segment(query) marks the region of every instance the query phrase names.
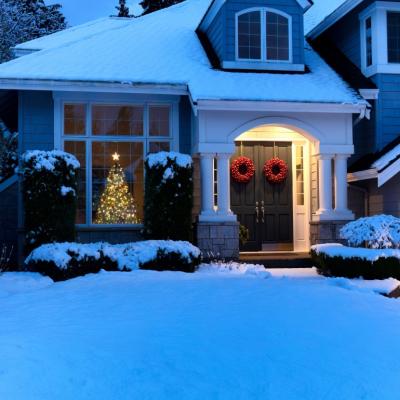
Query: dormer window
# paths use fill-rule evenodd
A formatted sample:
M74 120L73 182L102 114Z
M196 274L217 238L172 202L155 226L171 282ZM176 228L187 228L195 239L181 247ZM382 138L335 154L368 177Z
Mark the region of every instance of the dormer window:
M270 63L292 63L292 57L291 39L292 31L291 16L278 10L266 8L247 9L236 14L236 57L237 61L256 61Z

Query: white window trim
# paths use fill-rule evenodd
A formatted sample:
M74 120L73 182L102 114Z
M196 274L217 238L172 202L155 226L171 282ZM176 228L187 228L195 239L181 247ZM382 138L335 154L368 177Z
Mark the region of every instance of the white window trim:
M76 224L80 228L101 229L110 228L108 229L118 228L129 229L142 227L142 224L93 224L92 218L92 143L102 141L108 142L131 143L138 142L143 143L143 160L148 153L150 142L170 142L170 151L179 151L179 135L180 131L179 122L179 101L171 97L163 101L156 97L150 96L140 97L107 95L85 94L86 93L79 94L59 93L53 92L54 106L54 143L55 149L63 150L65 141L84 141L86 145L86 224ZM117 136L91 135L92 121L92 105L99 105L144 106L143 136ZM64 104L86 104L86 130L84 135L64 135ZM160 105L169 105L171 109L170 120L170 136L149 136L148 115L149 106L158 106Z
M359 15L360 25L361 55L361 68L362 72L365 76L370 77L378 73L393 74L400 74L400 63L388 63L388 56L387 29L387 13L392 11L395 12L400 12L400 3L384 1L377 1L365 10ZM366 66L366 34L365 23L368 18L371 18L372 24L372 66Z
M276 64L277 65L291 64L293 61L293 49L292 26L292 16L284 12L277 9L266 7L252 7L254 8L249 8L236 13L235 16L235 59L237 63L245 63L249 66L262 63L266 65ZM269 12L274 13L283 16L288 19L289 35L289 56L288 60L268 60L267 57L266 32L266 13ZM247 13L259 11L261 15L261 59L248 59L239 57L239 38L238 21L240 16Z

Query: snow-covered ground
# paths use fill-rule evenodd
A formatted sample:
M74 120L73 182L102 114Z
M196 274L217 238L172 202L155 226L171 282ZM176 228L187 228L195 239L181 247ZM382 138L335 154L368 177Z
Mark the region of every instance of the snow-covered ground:
M314 270L273 270L263 274L259 267L244 268L234 264L227 268L220 265L217 272L207 266L194 274L136 271L129 273L102 273L56 284L36 274L8 273L0 276L0 399L12 400L117 399L264 399L385 400L398 399L400 391L400 301L386 298L375 293L377 289L389 290L397 285L398 281L370 282L329 279L318 276Z

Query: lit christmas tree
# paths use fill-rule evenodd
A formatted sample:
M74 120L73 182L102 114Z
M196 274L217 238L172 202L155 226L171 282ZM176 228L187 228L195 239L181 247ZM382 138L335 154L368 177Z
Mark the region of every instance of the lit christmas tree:
M140 223L134 199L130 193L123 169L119 163L120 156L116 153L113 156L114 164L111 169L107 178L106 187L101 197L95 221L96 224L136 224Z

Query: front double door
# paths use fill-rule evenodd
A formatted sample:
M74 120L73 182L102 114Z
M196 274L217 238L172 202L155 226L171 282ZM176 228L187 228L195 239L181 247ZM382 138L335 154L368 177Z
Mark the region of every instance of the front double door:
M232 160L240 156L250 157L255 166L255 176L247 183L238 183L231 178L231 198L232 210L238 217L239 222L249 230L249 239L246 244L242 246L242 251L293 251L293 203L292 194L293 190L292 177L292 144L288 142L237 142L236 153ZM288 166L289 172L286 180L279 184L271 184L266 178L263 171L265 162L275 157L282 159Z

